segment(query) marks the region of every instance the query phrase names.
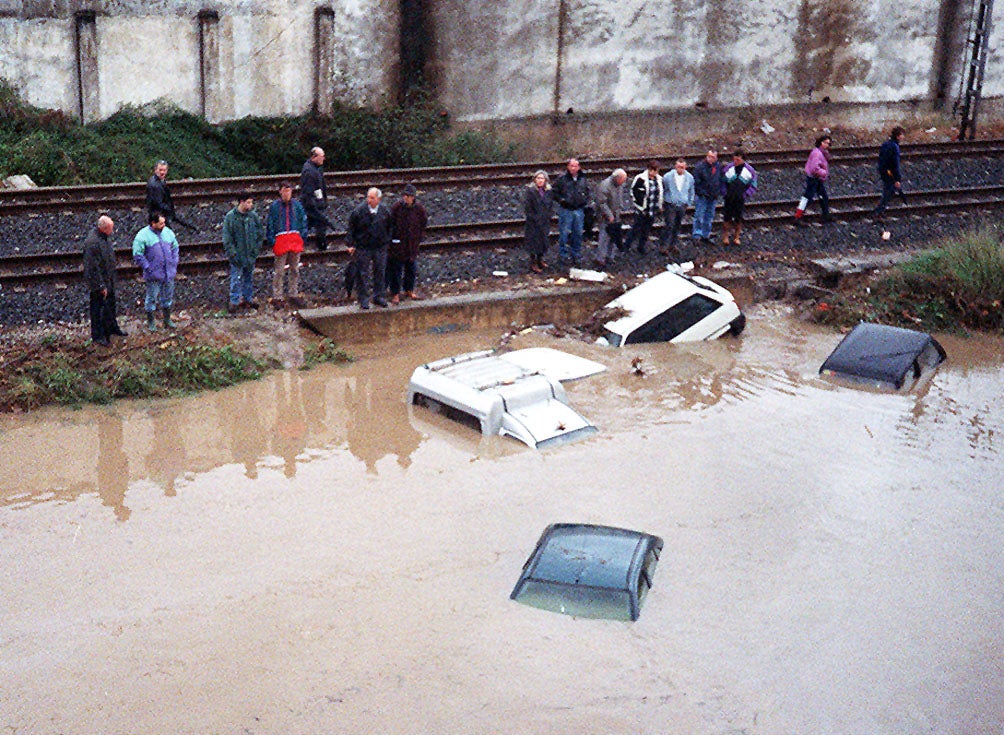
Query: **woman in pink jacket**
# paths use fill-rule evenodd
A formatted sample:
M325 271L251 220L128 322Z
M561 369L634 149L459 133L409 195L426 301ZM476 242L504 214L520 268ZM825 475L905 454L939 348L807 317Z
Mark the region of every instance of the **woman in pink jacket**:
M832 221L829 210L829 202L825 184L828 178L831 140L831 135L822 135L816 140L815 145L810 153L805 166L806 182L805 189L795 213L796 226L804 226L802 219L807 208L814 198L819 196L822 214L822 222L826 223Z

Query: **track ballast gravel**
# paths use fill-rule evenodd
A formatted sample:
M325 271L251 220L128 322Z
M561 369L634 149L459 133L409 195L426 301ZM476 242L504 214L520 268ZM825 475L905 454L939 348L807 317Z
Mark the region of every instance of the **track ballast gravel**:
M859 251L920 248L998 216L971 211L948 215L914 215L894 202L883 225L868 219L797 229L788 224L745 228L741 246L701 245L693 253L700 263L720 260L755 261L760 269L809 253L834 255ZM498 279L498 288L511 287L516 280L533 285L564 274L555 266L540 276L529 275L527 258L520 248L497 248L422 254L419 263L419 290L463 289L476 279L482 287L493 271L508 271L508 279ZM8 327L33 324L80 324L87 321L87 295L82 281L66 285L36 285L0 290L0 323ZM0 255L79 250L97 214L59 213L4 217L0 224ZM432 224L521 219L523 186L487 187L419 192ZM999 184L1004 178L1004 158L966 158L942 161L926 160L904 163L905 189L945 189ZM224 308L227 300L227 280L224 273L179 278L176 295L176 310L189 309L212 313ZM309 303L332 303L342 298L343 264L305 264L301 270L301 290ZM180 241L219 240L222 218L230 206L216 203L179 208L179 214L198 228L195 233L178 226L176 231ZM828 188L831 196L876 193L878 187L874 165L832 166ZM798 201L804 180L801 170L761 171L757 199ZM646 256L623 254L609 271L621 275L652 273L666 265L653 243ZM143 284L137 279L120 279L118 286L119 313L137 319L142 315ZM115 241L118 247L128 246L135 232L146 224L144 210L109 211L116 223ZM328 212L333 221L343 227L352 208L362 201L363 191L357 196L331 199ZM264 303L271 294L271 268L255 272L256 297ZM583 264L588 265L595 243L585 243ZM263 216L269 202L256 200L256 207ZM385 202L392 205L397 192L385 192ZM552 245L547 260L557 262L556 248ZM889 241L880 239L883 228L892 234Z

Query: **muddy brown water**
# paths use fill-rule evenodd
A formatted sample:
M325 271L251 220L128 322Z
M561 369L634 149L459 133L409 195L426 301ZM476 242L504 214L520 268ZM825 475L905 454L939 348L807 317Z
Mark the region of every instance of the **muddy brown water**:
M594 439L540 453L507 439L485 438L403 403L408 375L422 361L492 345L498 333L437 335L363 349L356 364L276 374L257 383L191 399L43 412L0 422L0 727L13 733L994 733L1004 722L1004 341L944 338L950 359L921 391L904 395L855 390L820 380L815 371L839 338L793 320L777 307L756 307L742 339L687 346L656 345L621 351L533 334L518 337L514 346L555 346L607 364L608 372L567 385L572 405L601 428ZM519 605L507 597L542 529L558 521L612 524L659 534L667 545L639 622L576 619ZM632 357L641 357L645 377L631 374Z

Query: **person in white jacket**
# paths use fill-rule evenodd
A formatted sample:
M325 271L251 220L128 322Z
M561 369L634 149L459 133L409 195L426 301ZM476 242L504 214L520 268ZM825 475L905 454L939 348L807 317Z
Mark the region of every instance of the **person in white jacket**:
M681 158L676 161L674 168L663 177L663 187L665 226L662 235L660 245L660 252L664 255L670 255L670 248L676 249L676 245L684 216L687 208L693 206L695 194L694 177L687 169L686 161Z
M659 173L661 166L660 162L654 159L649 161L646 170L634 177L631 186L630 194L635 208L634 219L632 226L623 248L626 253L630 251L632 244L637 243L638 254L644 254L651 228L658 213L662 210L663 190L663 182Z

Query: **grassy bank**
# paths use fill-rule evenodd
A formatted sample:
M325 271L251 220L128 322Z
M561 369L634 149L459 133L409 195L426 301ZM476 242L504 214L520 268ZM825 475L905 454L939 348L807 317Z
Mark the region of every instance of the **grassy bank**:
M180 334L158 340L131 338L108 349L100 348L76 338L50 336L27 348L4 353L0 376L0 411L25 411L51 404L76 406L86 403L107 403L119 398L145 398L183 395L205 390L214 390L257 378L274 365L251 355L232 343L208 343L195 341Z
M270 118L251 117L215 126L197 116L157 102L143 107L127 107L103 121L83 126L60 111L35 108L23 102L16 88L0 79L0 177L26 173L40 186L145 180L156 161L164 157L172 164L172 178L187 177L199 178L298 172L311 146L319 145L325 149L327 170L448 165L512 160L514 148L491 134L476 132L453 133L446 113L425 103L379 111L339 105L331 115Z
M814 313L819 321L846 326L865 320L935 331L955 331L971 328L1004 333L1004 247L999 227L988 226L942 242L935 248L866 283L859 283L819 305Z

